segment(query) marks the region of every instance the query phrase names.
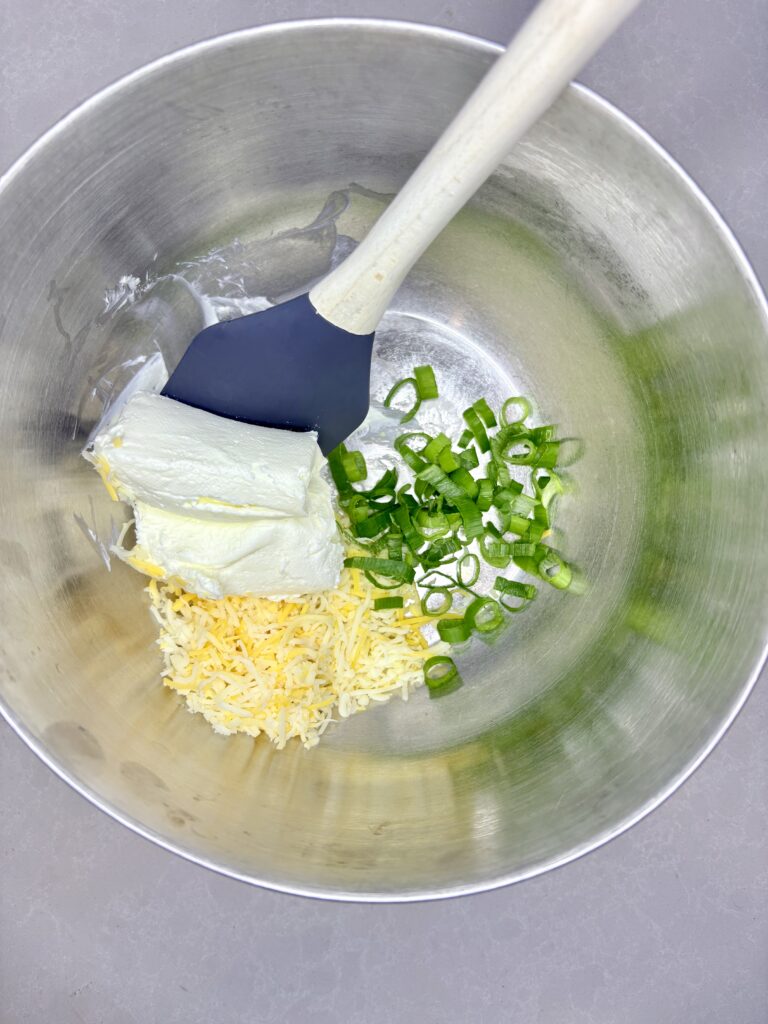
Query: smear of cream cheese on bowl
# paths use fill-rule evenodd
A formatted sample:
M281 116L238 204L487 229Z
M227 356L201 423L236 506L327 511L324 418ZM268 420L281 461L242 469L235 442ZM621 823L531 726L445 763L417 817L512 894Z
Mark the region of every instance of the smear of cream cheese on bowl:
M183 404L152 391L136 390L99 430L83 454L95 466L114 500L129 502L133 508L135 543L129 550L118 544L113 550L132 567L156 579L175 579L186 589L202 597L217 599L232 595L280 598L329 590L337 586L343 558L329 487L323 475L324 460L314 432L298 433L236 422Z

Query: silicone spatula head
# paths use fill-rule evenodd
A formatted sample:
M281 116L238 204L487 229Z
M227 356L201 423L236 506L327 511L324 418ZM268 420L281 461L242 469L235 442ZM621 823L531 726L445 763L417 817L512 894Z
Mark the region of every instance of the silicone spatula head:
M363 422L368 411L373 333L362 336L337 327L318 314L306 294L264 311L210 326L195 337L164 388L163 395L230 419L291 430L317 430L320 449L326 454L343 441Z

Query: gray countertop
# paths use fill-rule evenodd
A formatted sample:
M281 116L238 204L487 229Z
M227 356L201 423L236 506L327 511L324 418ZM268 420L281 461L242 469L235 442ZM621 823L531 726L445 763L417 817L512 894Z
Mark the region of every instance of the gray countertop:
M768 1021L768 801L765 737L768 733L768 691L764 678L727 736L692 779L658 811L606 847L557 872L502 891L437 904L365 906L327 904L251 889L171 856L118 825L75 794L2 725L1 766L0 979L3 1021L66 1024L228 1024L232 1022L343 1024L413 1021L438 1024L515 1021L536 1024L762 1024ZM768 4L761 0L645 0L644 6L580 77L646 127L697 180L733 227L763 282L768 282ZM116 77L188 42L250 25L294 17L337 15L408 17L506 41L532 3L519 0L108 0L6 0L0 9L0 171L67 110Z

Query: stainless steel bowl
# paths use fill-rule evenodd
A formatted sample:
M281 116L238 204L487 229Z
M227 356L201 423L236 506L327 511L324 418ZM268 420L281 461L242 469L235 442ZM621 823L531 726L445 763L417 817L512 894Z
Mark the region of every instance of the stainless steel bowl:
M479 647L464 660L465 687L450 699L431 703L424 694L353 719L313 752L215 736L159 684L159 661L138 575L118 564L108 571L86 533L107 537L114 510L80 455L112 366L161 345L172 360L196 325L197 308L166 280L133 306L103 297L125 275L158 277L220 245L242 253L256 289L273 295L299 289L360 234L405 178L497 54L495 46L451 32L374 20L283 24L213 40L159 61L101 93L48 133L1 181L0 210L2 693L6 718L52 768L107 812L165 847L233 876L286 891L354 900L406 900L486 890L561 865L626 829L672 792L712 748L744 701L765 657L768 610L768 484L767 480L768 316L754 276L726 227L696 188L643 131L585 89L571 88L423 258L395 303L381 336L376 387L399 364L427 354L438 363L452 400L515 388L533 394L542 417L583 442L583 457L570 468L577 493L563 505L563 542L590 582L582 598L547 595L493 647Z

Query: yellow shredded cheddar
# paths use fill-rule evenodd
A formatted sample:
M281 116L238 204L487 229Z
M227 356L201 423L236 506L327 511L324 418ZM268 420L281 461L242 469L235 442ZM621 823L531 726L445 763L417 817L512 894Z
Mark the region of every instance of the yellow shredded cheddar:
M166 575L165 570L162 566L148 560L133 556L126 556L124 560L135 569L153 578L160 578Z
M345 719L399 693L404 700L423 679L423 660L448 648L443 643L429 647L420 627L428 620L419 611L416 588L407 585L395 591L404 597L404 609L373 611L373 600L381 594L358 570L345 569L335 591L282 601L242 597L208 600L186 592L171 582L150 581L148 588L153 614L161 627L158 643L164 656L164 684L183 695L191 712L200 712L219 734L243 732L255 737L263 733L280 749L295 736L307 747L315 746L334 717ZM410 621L408 611L417 612Z
M117 492L111 478L112 473L111 468L106 458L102 456L97 456L94 460L94 465L101 478L104 485L111 499L116 502L119 500Z

